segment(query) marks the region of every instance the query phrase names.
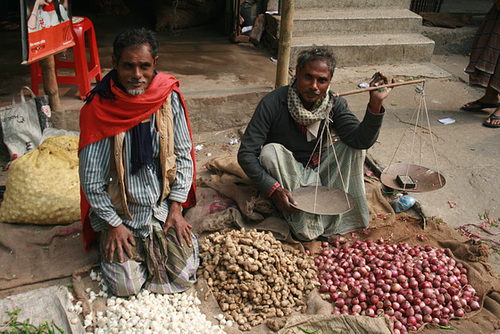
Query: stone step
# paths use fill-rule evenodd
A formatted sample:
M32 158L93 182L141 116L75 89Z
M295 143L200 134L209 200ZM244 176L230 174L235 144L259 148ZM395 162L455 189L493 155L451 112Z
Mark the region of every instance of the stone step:
M301 10L308 10L312 8L320 10L330 10L351 8L366 9L378 9L376 8L385 9L410 9L411 0L295 0L294 7L296 11Z
M261 99L274 88L262 86L249 88L239 89L212 91L199 91L195 93L189 93L184 94L185 99L190 119L192 133L210 131L216 131L231 128L246 126Z
M376 64L407 63L430 62L433 53L434 41L419 34L362 34L364 35L334 36L296 37L292 37L290 64L295 64L298 53L303 50L308 48L313 44L320 46L324 45L332 47L337 59L338 66L351 66Z
M333 10L317 11L313 10L295 11L294 15L292 36L296 37L307 36L332 35L347 35L363 33L391 33L396 31L399 33L417 33L421 31L422 21L422 17L406 9L383 10L379 9L360 10L346 9L340 10ZM278 22L280 17L277 17Z

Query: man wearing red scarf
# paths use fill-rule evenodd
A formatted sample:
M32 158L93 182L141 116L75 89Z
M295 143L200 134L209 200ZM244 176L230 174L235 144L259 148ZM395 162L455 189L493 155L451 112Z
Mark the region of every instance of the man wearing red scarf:
M143 29L130 29L118 35L113 45L113 69L88 95L80 116L80 142L79 146L82 220L85 246L87 250L96 238L103 276L112 293L119 296L134 295L143 288L159 293L171 293L184 291L196 281L196 271L198 264L198 241L182 214L182 208L195 206L195 174L193 145L186 105L179 89L179 83L173 76L156 72L155 67L158 57L158 42L153 32Z

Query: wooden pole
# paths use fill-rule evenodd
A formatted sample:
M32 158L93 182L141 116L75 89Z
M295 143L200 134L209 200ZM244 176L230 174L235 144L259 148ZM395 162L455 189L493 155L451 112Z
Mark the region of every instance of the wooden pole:
M57 80L56 76L55 61L54 56L50 56L45 58L44 58L39 61L42 72L43 80L43 86L45 94L48 95L49 103L52 111L61 111L62 108L59 96Z
M394 87L398 86L414 84L426 82L425 81L424 79L417 79L419 80L414 80L402 82L393 83L377 86L369 87L367 88L354 90L336 94L333 95L336 97L350 95L380 89Z
M293 21L294 4L294 0L281 0L281 19L278 52L277 72L276 79L275 88L277 88L288 84L288 72L290 60L290 54L292 33Z

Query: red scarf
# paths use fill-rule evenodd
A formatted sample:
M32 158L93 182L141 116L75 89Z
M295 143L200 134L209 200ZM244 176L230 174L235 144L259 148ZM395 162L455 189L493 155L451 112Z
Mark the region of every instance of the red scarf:
M144 93L136 96L126 93L111 80L111 92L115 95L114 99L105 98L95 95L92 102L85 104L81 110L80 117L80 134L79 151L84 147L90 144L129 130L157 111L163 104L172 91L176 91L180 97L184 110L191 141L192 137L190 124L186 105L183 97L179 89L179 82L175 77L164 73L158 73L154 78ZM84 246L88 252L95 235L88 216L90 207L85 196L81 190L81 211ZM196 175L194 167L193 174L193 182L186 202L182 204L185 209L196 205L195 184ZM191 149L191 159L195 165L194 148Z

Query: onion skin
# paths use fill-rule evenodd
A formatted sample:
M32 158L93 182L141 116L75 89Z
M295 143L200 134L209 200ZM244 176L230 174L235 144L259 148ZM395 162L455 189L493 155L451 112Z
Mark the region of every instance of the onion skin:
M323 243L324 248L314 261L319 271L318 279L321 284L320 290L328 294L325 298L334 304L333 314L350 314L374 317L382 315L392 321L394 333L405 333L418 330L423 324L433 322L446 327L452 317L462 317L467 313L481 309L480 299L476 294L476 290L470 285L467 276L467 269L463 264L447 256L444 249L439 249L428 245L411 247L408 243L392 244L383 239L361 241L357 240L350 242L343 238L337 238L330 243Z

